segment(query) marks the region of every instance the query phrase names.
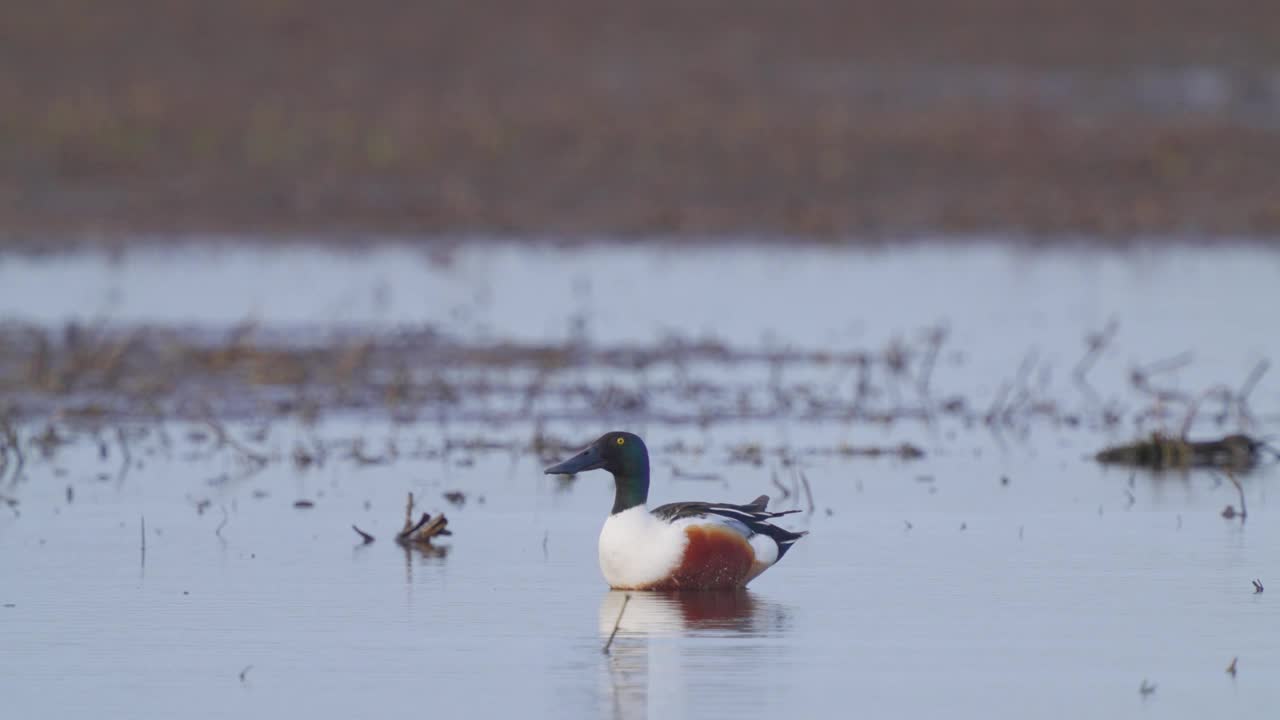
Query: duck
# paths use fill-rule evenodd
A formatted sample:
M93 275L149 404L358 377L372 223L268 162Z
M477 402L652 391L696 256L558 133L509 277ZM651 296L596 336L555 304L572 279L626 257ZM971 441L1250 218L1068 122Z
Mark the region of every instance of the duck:
M696 501L676 502L649 509L647 505L650 483L648 448L638 435L621 430L604 434L576 455L545 469L546 474L575 474L603 468L614 476L615 501L599 535L599 565L605 580L615 590L687 591L740 589L781 560L805 532L792 532L772 524L771 520L800 511L768 511L769 496L763 495L744 505Z

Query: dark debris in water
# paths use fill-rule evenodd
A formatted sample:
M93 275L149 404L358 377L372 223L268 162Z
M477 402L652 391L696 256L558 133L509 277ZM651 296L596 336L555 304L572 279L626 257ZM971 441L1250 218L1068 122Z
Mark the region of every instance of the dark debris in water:
M1192 441L1157 432L1145 440L1105 448L1095 456L1097 461L1106 464L1114 464L1158 470L1200 468L1212 468L1242 471L1250 469L1260 461L1265 453L1277 454L1275 450L1264 442L1244 434L1232 434L1219 439L1200 441Z
M431 545L433 539L443 536L449 536L453 534L448 528L448 521L443 512L433 517L430 513L423 512L417 521L412 520L415 502L413 493L409 493L407 497L404 526L396 537L397 542L403 545Z

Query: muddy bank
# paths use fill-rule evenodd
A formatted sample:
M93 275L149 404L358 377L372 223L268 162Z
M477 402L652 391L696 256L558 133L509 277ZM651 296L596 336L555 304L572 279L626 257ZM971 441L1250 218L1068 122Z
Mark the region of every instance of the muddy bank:
M1280 25L1280 9L1265 3L1231 1L1206 18L1191 2L1033 6L1004 0L960 6L814 0L795 7L756 2L690 7L670 2L598 5L565 0L537 6L491 0L464 4L229 3L146 6L130 1L106 17L89 6L25 7L9 13L0 64L0 238L11 246L94 241L140 233L203 232L324 235L347 242L371 233L590 236L770 234L864 242L928 233L1012 232L1040 238L1085 234L1110 243L1150 234L1268 236L1280 232L1280 198L1273 169L1280 164L1280 56L1271 29Z

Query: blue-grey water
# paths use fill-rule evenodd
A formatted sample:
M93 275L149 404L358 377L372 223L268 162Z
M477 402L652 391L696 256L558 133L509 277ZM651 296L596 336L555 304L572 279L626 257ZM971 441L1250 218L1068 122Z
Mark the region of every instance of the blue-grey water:
M792 471L770 455L761 466L726 463L727 448L741 442L797 446L914 442L927 450L923 460L804 457L814 508L786 522L812 533L742 596L631 595L609 654L601 653L623 601L599 579L594 540L612 498L607 475L587 473L568 486L541 474L539 460L524 454L452 452L373 465L335 459L305 470L282 461L248 477L229 455L196 453L182 439L195 426L167 423L173 446L139 438L124 471L118 449L86 437L47 458L31 449L22 478L0 482L0 696L15 717L347 717L373 714L566 717L884 717L1269 717L1280 704L1280 517L1269 503L1279 474L1271 464L1243 477L1248 520L1220 515L1239 496L1222 478L1206 472L1153 474L1098 467L1088 456L1135 429L1036 425L1025 437L999 439L981 427L871 426L786 420L638 427L655 451L653 500L744 500L769 492L780 506L809 509L804 493L782 499L772 475L792 489ZM1083 351L1083 336L1116 319L1121 331L1094 371L1101 391L1123 387L1127 367L1191 349L1196 360L1166 380L1190 393L1225 379L1237 385L1260 359L1280 359L1280 335L1269 331L1280 294L1280 255L1263 249L1011 253L997 246L898 251L604 248L565 250L476 246L440 258L394 248L353 255L307 249L134 251L114 260L94 255L0 258L0 318L51 325L75 318L125 324L228 326L249 317L276 328L426 324L468 339L556 339L580 332L601 343L654 342L673 334L764 346L868 347L943 321L963 362L941 363L937 382L995 391L1030 350L1059 362L1060 395L1071 395L1065 375ZM380 417L338 415L309 428L278 420L255 447L286 457L298 437L364 438L369 447L435 445L451 437L529 437L534 426L427 421L396 426ZM395 545L410 490L423 510L447 512L454 535L429 554ZM1277 430L1280 382L1267 374L1250 397L1260 436ZM584 440L612 427L577 418L544 429ZM674 442L706 450L662 457ZM245 439L258 427L250 421L228 428ZM443 499L451 489L466 493L460 508ZM361 546L353 522L379 539ZM1205 420L1199 433L1230 431ZM1255 594L1252 579L1275 588Z

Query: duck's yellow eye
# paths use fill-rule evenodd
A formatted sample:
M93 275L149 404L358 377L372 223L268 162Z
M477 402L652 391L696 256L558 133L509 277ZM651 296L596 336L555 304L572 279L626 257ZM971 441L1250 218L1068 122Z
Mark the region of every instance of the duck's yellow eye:
M616 438L616 444L621 446L625 444L625 438L621 437L617 437L619 438Z

